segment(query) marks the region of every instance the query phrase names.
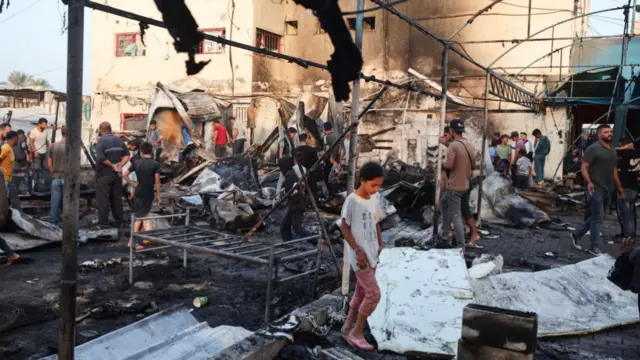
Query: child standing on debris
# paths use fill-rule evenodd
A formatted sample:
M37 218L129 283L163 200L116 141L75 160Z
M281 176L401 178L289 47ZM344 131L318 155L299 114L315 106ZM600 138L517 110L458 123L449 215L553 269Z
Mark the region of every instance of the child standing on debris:
M284 183L284 191L287 192L294 188L288 199L288 209L281 223L280 232L283 241L289 241L293 239L291 229L301 238L311 236L302 226L305 210L307 206L305 198L304 185L299 186L298 182L302 177L306 171L300 164L296 159L289 156L285 156L277 163L281 171L285 178Z
M532 161L527 157L527 153L526 149L520 149L519 154L520 156L516 162L516 180L514 185L517 189L526 190L529 186L529 180L533 171Z
M375 276L376 267L383 244L379 222L382 216L382 212L379 202L375 196L383 182L384 178L383 168L377 163L369 162L360 169L360 187L346 199L342 209L342 232L348 245L348 260L356 275L356 286L354 295L350 303L350 309L345 323L341 330L343 336L350 345L361 350L374 350L373 346L364 339L363 330L368 317L373 313L378 304L381 294Z
M134 194L135 214L136 220L134 226L134 232L142 231L142 220L136 219L146 217L149 213L153 205L154 197L154 185L156 192L155 199L158 204L160 203L160 177L159 172L160 168L160 164L156 161L152 159L152 153L153 149L150 143L144 142L139 147L141 158L131 165L131 167L122 175L128 184L134 188ZM138 182L133 182L128 175L135 172ZM144 247L141 245L135 245L138 251ZM128 246L133 246L130 242Z

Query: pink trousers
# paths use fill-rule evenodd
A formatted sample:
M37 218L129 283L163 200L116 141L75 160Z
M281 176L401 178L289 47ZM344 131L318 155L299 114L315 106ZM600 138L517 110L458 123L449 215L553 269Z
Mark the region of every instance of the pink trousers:
M357 278L355 292L350 303L350 308L358 310L359 313L368 317L372 314L379 302L381 297L380 290L375 277L375 268L368 268L354 272Z

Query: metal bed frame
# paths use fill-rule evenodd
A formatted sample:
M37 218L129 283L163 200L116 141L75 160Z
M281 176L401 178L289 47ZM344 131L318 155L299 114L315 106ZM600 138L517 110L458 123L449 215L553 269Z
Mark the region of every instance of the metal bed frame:
M272 294L274 285L309 275L314 274L314 283L313 292L317 288L320 260L323 247L323 242L319 234L312 236L285 242L257 241L247 241L240 236L236 236L196 226L189 225L191 212L187 209L185 213L139 218L131 216L130 252L129 267L129 283L133 285L133 265L135 253L142 253L175 247L183 249L183 267L187 268L188 251L215 255L239 261L247 262L259 265L267 265L267 291L265 311L265 322L269 323ZM316 259L315 269L282 278L278 277L278 267L280 263L297 260L310 257L315 255ZM163 219L175 219L185 217L185 225L170 228L138 232L134 232L134 225L136 221ZM136 239L150 241L161 246L136 251L134 243ZM296 245L302 242L316 238L318 245L316 249L310 250L304 249Z

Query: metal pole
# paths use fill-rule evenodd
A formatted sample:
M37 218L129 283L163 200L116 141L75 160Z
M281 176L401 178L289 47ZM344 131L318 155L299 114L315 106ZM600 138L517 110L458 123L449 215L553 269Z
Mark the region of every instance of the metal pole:
M269 256L269 260L267 274L267 292L266 296L265 317L265 324L269 324L270 314L270 307L272 292L272 287L274 259L274 245L271 245Z
M488 99L489 93L490 73L487 72L485 80L485 92L484 115L484 127L482 141L481 153L480 176L480 180L478 192L477 211L477 226L481 226L481 211L483 191L484 172L485 160L485 154L487 150L486 145L487 136L488 120Z
M55 97L56 103L56 108L55 117L52 135L51 138L51 144L55 143L56 138L56 134L58 127L59 109L60 103L60 99L57 97Z
M532 0L529 0L528 9L528 16L527 33L527 38L531 37L530 36L531 26L531 16L532 4Z
M132 285L133 283L133 266L135 246L135 239L133 235L134 235L135 227L135 215L133 212L131 215L130 238L129 236L129 256L130 254L129 261L129 284Z
M186 269L187 269L187 264L188 260L187 256L187 249L183 249L183 268ZM186 210L185 223L185 227L187 227L189 226L190 216L190 210L188 207Z
M633 35L635 34L635 30L636 12L637 0L633 0L632 2L633 4L630 10L631 12L631 18L630 29L628 33Z
M77 263L76 242L78 226L79 200L79 179L77 175L80 171L80 155L82 103L84 10L84 0L70 0L68 4L68 42L67 65L67 102L66 123L68 132L65 146L66 164L64 182L64 199L62 255L61 279L59 352L57 357L61 360L73 360L75 343L77 272Z
M552 69L553 65L553 60L554 46L555 28L556 27L552 28L552 35L551 44L550 59L550 63L549 68Z
M350 141L347 175L347 194L352 194L355 190L355 177L357 166L357 125L351 126ZM344 240L342 279L342 293L344 297L348 296L350 279L350 267L348 255L349 244ZM355 43L359 51L362 52L363 24L364 15L362 11L364 8L364 0L357 0L356 30L355 33ZM354 118L354 115L358 113L360 89L360 79L353 80L352 91L352 100L350 121L352 123L359 120Z
M446 112L447 94L448 71L448 67L449 45L445 43L442 54L442 62L441 93L440 116L438 128L438 135L440 138L443 134L445 123ZM440 182L442 167L442 155L439 146L436 169L436 184L435 205L433 221L433 233L434 237L437 235L440 206L441 206L440 202L441 186Z
M349 152L349 158L347 174L347 193L350 194L355 190L355 174L357 166L357 125L351 128L351 137ZM364 8L364 0L357 0L357 11L356 20L355 43L359 51L362 52L363 22L364 14L361 12ZM360 92L360 78L353 81L352 89L351 122L357 121L353 116L358 113Z

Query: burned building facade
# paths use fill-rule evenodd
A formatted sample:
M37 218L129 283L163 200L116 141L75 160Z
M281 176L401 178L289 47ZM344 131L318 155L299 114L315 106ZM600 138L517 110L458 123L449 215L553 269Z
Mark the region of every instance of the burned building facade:
M293 101L308 93L330 97L330 75L321 69L307 68L288 62L203 40L197 60L212 60L198 75L187 77L184 68L185 55L175 53L170 36L165 29L149 28L142 43L138 23L109 15L95 14L92 52L93 122L109 121L117 128L136 128L147 111L157 81L182 90L200 89L233 98L237 113L248 106L252 95L282 95ZM502 76L541 96L545 93L545 78L561 74L560 65L570 65L569 56L553 56L554 49L572 45L574 37L585 36L589 17L577 17L589 12L589 1L561 0L539 0L529 14L528 1L514 0L499 3L469 24L449 41L483 66L490 66ZM263 1L235 0L228 4L205 0L187 2L202 31L251 45L325 64L333 51L333 45L312 13L290 1L279 0ZM437 94L439 90L410 74L409 68L439 84L442 73L442 44L411 27L403 20L384 10L364 13L363 73L395 82L412 81L427 91ZM437 142L439 111L439 103L436 98L392 89L364 120L362 131L367 133L395 125L395 130L382 136L404 161L424 165L427 160L426 149ZM489 130L505 133L516 130L530 133L537 127L549 136L554 144L562 144L570 121L564 108L549 108L542 112L535 112L497 98L488 101L491 112ZM478 147L485 86L484 71L452 52L448 63L449 93L461 100L448 111L448 118L457 116L470 121ZM448 39L478 11L491 2L413 0L393 6L441 38ZM160 15L152 0L135 1L111 0L108 5L160 19ZM339 0L346 24L350 29L355 30L356 0ZM365 100L381 86L373 83L363 83L361 98ZM375 150L360 158L384 160L390 150ZM555 40L523 42L528 36L546 29L535 37ZM554 164L562 160L553 153L549 161ZM537 58L543 58L530 68L525 68ZM367 3L365 7L375 7L375 3Z

